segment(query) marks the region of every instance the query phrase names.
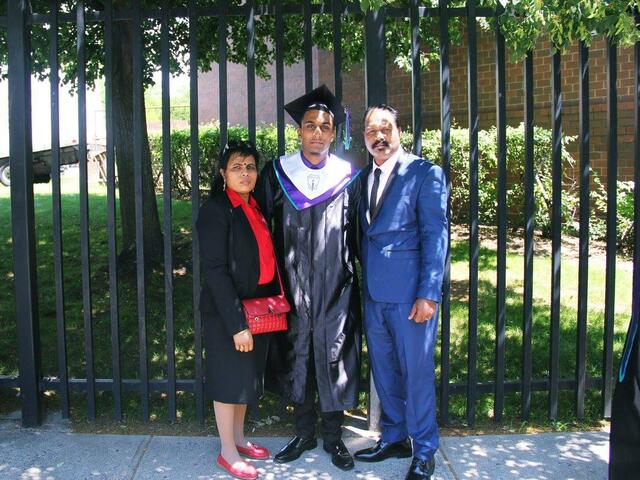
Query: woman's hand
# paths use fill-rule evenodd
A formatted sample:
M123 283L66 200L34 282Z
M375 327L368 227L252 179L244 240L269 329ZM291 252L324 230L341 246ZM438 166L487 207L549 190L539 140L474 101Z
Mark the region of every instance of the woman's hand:
M253 338L251 333L248 328L244 330L239 332L234 335L233 338L235 345L236 350L243 352L249 352L253 350Z

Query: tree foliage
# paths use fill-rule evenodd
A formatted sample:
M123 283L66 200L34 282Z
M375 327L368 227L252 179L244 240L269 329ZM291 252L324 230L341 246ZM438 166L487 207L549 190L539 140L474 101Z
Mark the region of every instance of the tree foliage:
M481 23L489 29L498 22L512 56L522 59L541 36L546 35L557 50L563 51L573 42L581 40L589 44L595 35L603 35L622 45L628 45L640 40L636 15L640 0L507 0L501 15ZM411 0L359 0L361 12L342 16L342 57L345 70L363 60L365 50L363 20L365 12L388 6L408 6ZM255 18L255 56L256 72L260 77L269 78L268 65L275 63L275 15L260 15ZM408 18L389 18L386 23L387 57L407 71L411 68L411 43ZM197 19L198 67L207 72L218 59L218 17L202 16ZM86 29L87 67L86 73L89 86L104 77L104 23L88 21ZM178 18L170 20L171 70L174 75L188 73L189 47L189 18ZM77 78L76 29L74 23L60 23L60 58L62 83L74 86ZM234 63L246 64L247 29L245 16L228 15L225 32L227 40L227 60ZM284 15L284 63L291 65L303 59L303 15ZM145 84L151 84L160 64L160 20L145 20L144 27ZM429 16L420 19L421 61L423 68L438 59L439 18ZM48 27L34 24L32 41L34 74L41 78L47 77L49 70L49 50ZM312 17L312 39L314 44L323 49L333 50L331 12ZM7 63L6 30L0 28L0 66L0 76L5 77ZM460 41L463 19L455 16L449 23L450 37L454 43ZM49 13L50 3L46 0L31 0L32 11L39 13ZM61 0L58 7L61 12L74 13L76 6L75 0ZM189 0L167 0L170 9L188 9ZM87 10L104 11L104 0L86 1ZM478 7L502 8L497 0L477 0ZM197 7L212 7L220 3L215 0L197 0ZM142 9L158 9L158 1L142 0ZM449 0L449 7L464 7L467 3L462 0ZM438 0L420 1L421 6L438 7ZM244 0L228 0L225 5L232 7L244 4ZM256 5L273 5L275 0L256 0ZM0 15L6 12L6 2L0 2ZM292 0L284 0L284 4L300 4Z
M381 1L361 1L362 12L342 16L342 33L341 44L343 68L348 69L364 59L364 13L368 8L383 6ZM257 76L269 78L268 67L276 60L275 15L260 15L255 17L255 63ZM86 78L89 86L93 86L104 77L104 62L105 54L103 22L86 22ZM198 68L207 72L218 60L220 55L218 38L219 20L217 16L199 16L197 20ZM189 17L182 17L169 20L170 50L170 70L174 75L187 74L189 67ZM408 18L388 18L386 24L387 58L395 61L400 67L410 68L411 43ZM62 21L59 25L61 83L76 87L77 73L76 25ZM244 65L247 61L247 17L229 14L226 18L226 55L229 62ZM146 86L153 83L153 74L160 69L160 20L144 20L143 27L144 78ZM284 65L292 65L304 59L304 16L286 14L284 18ZM49 26L34 25L32 29L32 67L34 75L40 79L48 78L49 71ZM438 19L433 17L421 18L421 59L423 67L438 58ZM314 45L327 50L333 50L332 17L330 13L312 15L312 40ZM50 14L50 3L46 0L31 0L32 12ZM6 31L0 29L0 65L7 65ZM57 7L61 13L75 13L76 0L60 0ZM86 1L86 11L104 12L104 0ZM452 41L460 40L460 19L452 19L450 23ZM187 10L190 0L169 0L166 4L172 9ZM158 1L142 0L142 9L158 9ZM214 0L198 0L197 7L212 7L220 3ZM226 1L227 8L245 4L243 0ZM273 0L257 0L256 5L273 5ZM284 0L283 4L300 5L298 1ZM461 6L465 3L458 0L451 2L451 6ZM437 0L429 0L428 6L437 6ZM6 68L0 71L0 75L6 78ZM0 3L0 14L4 13L1 9L6 6Z
M583 41L589 46L595 35L603 35L619 45L628 46L640 40L638 12L640 8L640 0L477 0L477 6L499 8L501 12L497 17L497 22L505 38L506 45L515 59L522 59L526 53L534 48L537 40L546 35L555 49L564 52L573 42ZM407 5L409 1L377 0L360 0L363 11L376 10L386 5L396 6ZM467 2L454 0L449 2L449 7L463 7ZM439 4L437 0L421 2L425 6L435 7ZM495 27L495 19L482 23L487 27ZM411 65L396 58L396 62L408 68ZM437 52L430 59L437 58Z
M584 41L586 45L590 44L595 35L602 35L621 45L630 45L640 40L636 14L640 3L636 0L509 0L504 12L499 18L499 23L507 44L515 58L522 58L529 50L533 49L537 39L545 33L556 50L565 51L573 42Z

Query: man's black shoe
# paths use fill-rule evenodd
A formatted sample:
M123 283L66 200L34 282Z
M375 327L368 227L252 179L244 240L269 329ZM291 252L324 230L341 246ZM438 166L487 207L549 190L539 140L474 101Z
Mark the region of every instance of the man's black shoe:
M298 459L304 451L315 449L317 445L317 441L314 437L302 438L298 436L294 436L274 457L274 461L278 463L287 463Z
M331 454L331 462L337 467L342 470L351 470L354 466L354 461L347 448L344 444L342 440L339 440L334 442L324 443L323 447L325 451Z
M412 447L409 438L403 441L391 443L378 440L375 446L365 449L357 451L354 456L357 460L365 462L378 462L392 457L397 458L407 458L412 456Z
M431 476L434 472L435 468L435 460L433 459L427 460L419 459L414 457L409 470L404 480L430 480Z

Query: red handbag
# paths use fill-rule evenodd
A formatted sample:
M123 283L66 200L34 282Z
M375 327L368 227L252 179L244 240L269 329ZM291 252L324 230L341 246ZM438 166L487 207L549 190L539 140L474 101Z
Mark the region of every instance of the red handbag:
M252 334L259 334L287 330L287 313L291 309L285 297L280 274L276 263L276 270L278 277L281 293L275 296L255 298L241 300L245 317L247 321L249 329Z

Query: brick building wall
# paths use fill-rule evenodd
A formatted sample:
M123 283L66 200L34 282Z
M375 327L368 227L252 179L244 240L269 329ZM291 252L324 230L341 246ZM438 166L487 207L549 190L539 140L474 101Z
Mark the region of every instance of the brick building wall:
M608 130L607 115L606 41L597 37L591 46L589 54L590 134L591 165L605 182L606 176ZM618 179L633 180L634 131L634 61L632 48L618 48ZM478 105L480 128L485 129L495 124L495 36L490 32L479 31L478 46ZM579 132L579 57L577 44L571 47L562 57L563 132L564 136L577 136ZM551 47L548 41L540 40L534 52L534 124L547 128L551 127ZM451 95L452 119L455 125L467 127L467 50L464 42L450 48ZM353 124L352 133L355 140L362 142L362 116L366 106L363 65L356 65L349 71L343 72L343 102L352 109ZM230 124L247 124L246 67L239 65L228 64L228 116ZM506 76L507 122L516 127L524 118L523 62L511 62L508 58ZM387 72L388 101L400 108L402 124L411 125L411 76L390 62ZM423 128L439 128L440 116L440 102L439 65L435 63L422 76L422 94ZM220 118L217 87L218 71L215 64L213 70L199 75L199 113L201 123ZM275 67L268 69L273 77L269 80L256 79L256 115L258 123L276 123L275 90ZM332 52L314 50L313 66L314 86L324 83L335 90ZM304 91L304 64L300 64L285 68L285 102L295 98ZM578 169L578 140L568 145ZM293 123L286 114L285 121Z
M605 39L597 38L591 45L589 54L590 136L591 165L604 182L606 178L607 148L607 99L606 44ZM634 57L632 48L618 48L618 179L633 180L634 127ZM495 35L490 32L479 31L478 46L478 104L480 128L485 129L496 123L495 85ZM563 135L574 136L579 135L579 52L576 43L562 57ZM534 123L539 126L551 128L551 47L548 41L541 40L537 44L534 55ZM467 127L467 49L464 43L450 48L451 97L452 119L456 126ZM518 126L524 119L523 62L511 62L508 57L506 76L507 121L509 125ZM411 125L411 76L390 62L387 71L387 85L388 101L399 108L403 125ZM439 65L435 62L429 70L422 73L422 94L423 128L440 128L440 98ZM354 119L353 136L361 138L362 124L361 120L365 107L363 65L358 65L349 72L343 72L343 101L352 108ZM321 52L318 59L319 81L333 87L333 61L331 52ZM568 146L578 166L578 140Z
M228 63L227 68L227 101L228 125L248 125L247 83L246 66ZM213 64L212 70L205 72L200 72L198 78L199 118L200 124L219 120L219 97L218 86L219 70L217 64ZM258 125L265 123L277 123L276 97L275 64L268 67L271 78L267 80L256 78L256 121ZM285 66L284 75L285 103L305 93L304 69L304 61L289 67ZM314 86L318 80L317 52L314 48L313 58ZM285 122L294 124L291 118L285 113Z

